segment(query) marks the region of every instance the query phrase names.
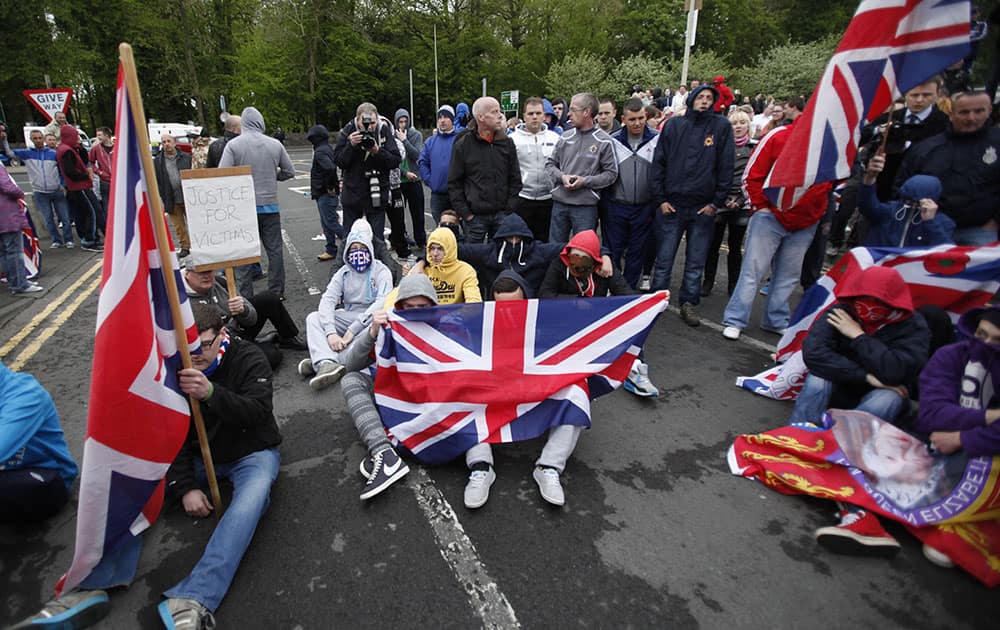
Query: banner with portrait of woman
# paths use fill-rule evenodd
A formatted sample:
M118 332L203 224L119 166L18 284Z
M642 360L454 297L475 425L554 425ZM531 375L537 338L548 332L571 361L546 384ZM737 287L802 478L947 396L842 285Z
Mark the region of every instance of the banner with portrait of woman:
M929 451L925 442L866 412L829 409L822 427L785 426L760 434L739 436L727 453L732 474L755 479L784 494L805 494L852 504L905 524L917 537L945 553L958 565L988 585L1000 583L1000 458L968 457L962 452L947 456Z

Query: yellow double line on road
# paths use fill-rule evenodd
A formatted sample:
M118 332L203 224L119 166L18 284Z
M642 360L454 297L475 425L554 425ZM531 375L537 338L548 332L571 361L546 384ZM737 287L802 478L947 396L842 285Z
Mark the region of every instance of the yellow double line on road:
M78 294L50 324L39 332L8 366L11 370L18 371L38 352L46 341L51 338L88 297L98 288L101 279L98 275ZM5 357L38 328L57 309L77 291L96 273L102 268L103 260L97 262L50 303L16 334L0 347L0 358Z

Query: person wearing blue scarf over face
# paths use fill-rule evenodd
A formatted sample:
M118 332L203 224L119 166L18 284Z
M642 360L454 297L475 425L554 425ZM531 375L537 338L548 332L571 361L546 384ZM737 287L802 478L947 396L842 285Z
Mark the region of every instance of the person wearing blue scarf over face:
M374 257L372 228L365 219L357 219L346 239L343 257L344 265L332 277L320 301L318 310L308 315L306 320L307 340L310 356L299 363L298 370L301 375L311 377L310 386L316 391L338 382L345 368L340 361L340 353L367 324L367 318L362 316L381 306L393 287L392 275L388 267Z

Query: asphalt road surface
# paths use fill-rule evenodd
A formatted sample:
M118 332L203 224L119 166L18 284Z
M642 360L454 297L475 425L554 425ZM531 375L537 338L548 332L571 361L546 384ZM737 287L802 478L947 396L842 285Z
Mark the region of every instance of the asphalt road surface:
M1000 598L960 570L942 570L923 559L919 543L900 527L888 525L904 547L892 560L835 556L816 546L813 530L834 521L831 502L779 495L756 483L729 475L724 456L735 435L771 429L787 419L791 404L763 399L733 386L736 376L753 374L769 365L768 348L778 337L752 329L739 343L723 340L715 323L691 329L670 311L661 317L645 347L651 378L663 392L657 399L640 399L618 390L593 404L593 427L584 433L563 477L568 504L560 510L542 502L530 473L542 440L495 448L497 478L488 503L477 511L465 510L461 496L468 475L462 463L424 469L414 464L407 478L370 502L359 501L362 480L356 468L364 452L337 386L316 394L294 370L306 353L288 351L275 376L274 410L284 436L281 473L272 491L272 504L216 617L223 628L800 628L997 628ZM81 459L90 379L100 257L77 250L46 250L41 295L17 299L0 290L0 357L7 364L34 374L53 396L74 458ZM34 612L47 598L74 554L75 503L41 526L0 527L0 627ZM157 628L160 593L181 579L194 566L212 530L213 520L194 520L171 510L147 532L138 577L130 587L112 592L112 612L98 628ZM323 249L316 206L301 193L308 190L309 150L291 151L300 177L281 185L282 224L286 233L287 308L302 326L329 277L330 266L315 259ZM701 303L704 317L719 323L726 297L718 292Z

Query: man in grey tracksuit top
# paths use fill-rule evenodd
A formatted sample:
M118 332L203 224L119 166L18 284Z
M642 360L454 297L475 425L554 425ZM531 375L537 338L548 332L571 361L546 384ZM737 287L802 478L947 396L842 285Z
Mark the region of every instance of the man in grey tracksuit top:
M546 170L555 187L553 191L553 206L549 237L549 242L564 242L579 232L596 228L598 211L597 206L600 190L614 183L618 175L617 161L615 157L611 137L595 125L594 117L598 110L598 101L591 93L580 93L571 98L570 117L574 128L562 135L553 152L546 162Z
M284 300L285 281L280 218L277 194L277 182L293 178L295 174L295 169L283 145L277 140L266 135L263 116L255 107L248 107L242 111L242 134L227 142L219 164L221 168L245 165L251 166L256 202L257 218L261 242L266 252L268 263L268 290ZM246 296L253 296L253 285L250 264L236 268L239 294Z

